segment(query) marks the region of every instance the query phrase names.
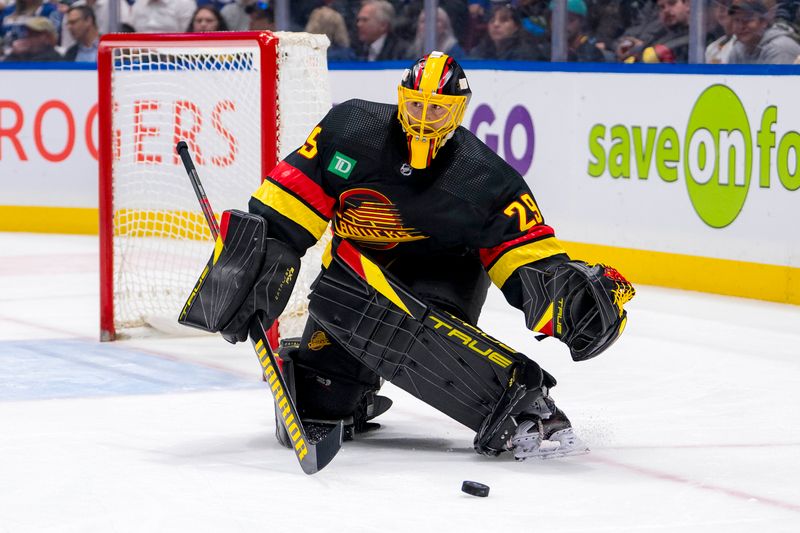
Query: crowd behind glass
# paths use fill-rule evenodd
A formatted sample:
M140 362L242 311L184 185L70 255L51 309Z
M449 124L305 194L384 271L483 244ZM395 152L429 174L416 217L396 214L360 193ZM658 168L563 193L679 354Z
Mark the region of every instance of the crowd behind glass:
M259 30L276 30L276 9L289 30L326 34L332 42L328 55L330 61L412 60L426 52L424 0L286 0L282 2L251 0L0 0L0 35L2 39L1 61L95 61L99 35L108 31L159 33ZM688 63L691 31L697 18L692 16L692 0L567 0L562 36L566 43L567 62ZM551 61L553 15L557 9L553 0L439 0L435 18L435 48L460 59ZM704 11L702 31L692 33L705 51L705 63L756 64L800 64L799 0L694 0Z

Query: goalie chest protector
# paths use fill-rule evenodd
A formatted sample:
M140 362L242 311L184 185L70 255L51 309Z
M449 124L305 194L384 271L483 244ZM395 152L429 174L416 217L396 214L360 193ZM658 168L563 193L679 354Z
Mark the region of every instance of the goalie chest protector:
M371 256L386 266L396 256L428 256L442 252L450 254L477 253L477 249L494 247L520 232L518 223L510 224L503 210L517 197L530 191L517 172L466 129L460 126L425 170L413 169L408 164L407 138L397 119L397 106L352 99L334 107L312 133L305 145L288 156L285 162L320 186L331 205L334 231L337 236L347 239L370 252Z

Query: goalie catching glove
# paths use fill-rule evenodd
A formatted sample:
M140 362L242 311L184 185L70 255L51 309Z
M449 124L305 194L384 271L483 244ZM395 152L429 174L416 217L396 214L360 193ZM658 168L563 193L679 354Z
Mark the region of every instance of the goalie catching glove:
M580 361L597 356L610 346L621 334L625 326L627 315L623 307L636 294L633 286L613 268L600 264L593 265L573 260L542 270L530 266L520 267L520 276L525 296L524 309L528 328L559 339L569 347L573 360Z
M300 264L299 254L287 245L277 240L266 237L267 231L266 221L260 216L236 210L223 212L218 236L213 253L182 310L178 321L182 324L211 332L221 332L226 341L233 343L244 341L248 336L248 326L251 319L258 314L270 325L283 312L295 283Z

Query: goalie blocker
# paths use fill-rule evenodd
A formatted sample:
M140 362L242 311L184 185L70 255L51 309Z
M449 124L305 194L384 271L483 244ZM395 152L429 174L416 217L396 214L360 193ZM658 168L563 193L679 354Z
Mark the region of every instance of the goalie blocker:
M212 332L220 332L226 340L232 343L247 340L250 319L258 314L268 325L276 320L286 306L295 283L300 264L300 256L292 248L278 240L266 237L266 220L261 216L237 210L224 211L221 219L219 236L216 241L213 253L182 310L178 320L181 324Z

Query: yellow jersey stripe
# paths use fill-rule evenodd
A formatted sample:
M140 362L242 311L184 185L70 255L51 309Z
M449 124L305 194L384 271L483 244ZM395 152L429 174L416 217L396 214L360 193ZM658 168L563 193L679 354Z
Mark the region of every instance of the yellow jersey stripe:
M557 239L552 237L513 248L505 252L494 264L490 269L488 273L492 281L497 287L501 287L513 273L520 266L556 255L566 253Z
M322 237L328 225L328 221L321 217L304 203L269 180L265 180L259 188L253 195L253 197L303 227L318 240Z

